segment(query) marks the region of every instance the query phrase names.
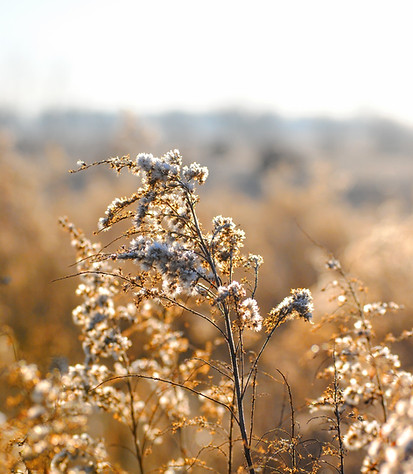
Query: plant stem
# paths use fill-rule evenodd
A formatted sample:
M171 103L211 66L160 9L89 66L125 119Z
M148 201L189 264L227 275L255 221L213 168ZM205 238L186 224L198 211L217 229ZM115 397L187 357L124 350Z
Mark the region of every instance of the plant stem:
M289 399L291 418L291 453L293 473L297 471L297 458L295 444L295 413L293 400L291 388L285 375L278 369L276 369L278 373L282 376L284 382L287 388Z
M229 444L228 461L228 474L232 474L232 465L233 445L233 433L234 417L232 413L230 415L229 440ZM233 403L235 396L235 390L233 390L233 392L232 403Z
M371 360L371 363L375 373L375 377L378 389L379 389L380 401L383 413L384 422L387 422L388 415L387 410L387 404L384 393L383 386L381 380L381 375L372 351L372 344L370 335L367 334L365 337L367 342L368 349ZM364 312L358 297L350 281L344 272L340 267L339 272L344 279L348 287L354 301L356 305L361 321L365 324L365 319Z
M238 418L241 435L244 447L244 453L248 466L250 474L255 474L251 456L251 452L246 429L244 412L243 401L243 396L241 390L241 386L237 361L236 352L229 313L225 304L223 306L228 342L233 374L238 412Z
M340 403L340 391L338 383L338 376L336 362L336 357L335 346L333 352L334 374L334 414L336 419L337 433L338 440L339 444L340 466L340 474L344 474L344 449L341 431L341 419L339 407Z
M230 314L227 306L222 302L221 308L224 316L226 333L233 374L238 414L238 422L243 443L244 453L250 474L255 474L251 454L246 427L243 402L243 396L237 359L236 349L232 330ZM214 276L215 282L217 287L221 286L222 282L219 276L211 255L205 242L194 207L194 203L187 192L187 199L191 212L201 248Z
M138 424L135 417L134 406L134 400L133 391L130 379L127 379L127 385L130 398L130 412L132 424L131 429L134 441L135 452L138 462L139 466L140 474L144 474L143 458L139 444L137 429L138 431Z

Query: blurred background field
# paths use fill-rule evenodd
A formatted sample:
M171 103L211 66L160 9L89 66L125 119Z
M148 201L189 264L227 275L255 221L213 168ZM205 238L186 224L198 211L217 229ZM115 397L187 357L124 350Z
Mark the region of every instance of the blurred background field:
M115 115L74 111L47 113L33 119L3 114L1 124L1 279L2 323L14 328L20 352L46 369L57 358L75 358L80 346L69 314L76 303L74 280L51 282L70 273L74 257L67 238L58 227L57 218L66 214L90 235L96 230L98 221L113 198L132 192L137 184L129 175L119 176L97 168L74 176L68 173L78 160L89 162L111 156L145 150L158 154L178 146L186 160L199 162L210 167L210 179L201 191L200 213L206 225L215 214L231 215L246 232L248 250L262 254L265 262L260 278L259 301L264 312L270 311L293 287L309 287L315 290L323 283L324 261L330 251L341 259L349 272L363 280L371 290L368 298L395 301L406 306L403 314L387 323L396 331L407 325L412 315L411 281L413 244L411 215L413 163L411 156L412 130L388 120L373 118L342 121L327 119L288 120L278 116L233 111L202 114L175 113L138 117L130 113ZM316 317L323 316L322 304L316 306ZM325 255L317 244L325 247ZM285 345L290 345L290 334Z
M247 251L259 253L264 257L259 283L258 299L262 313L266 313L295 287L310 287L315 295L315 323L332 307L322 289L331 275L326 276L325 262L330 251L339 258L348 272L364 281L369 288L365 301L394 301L405 306L401 312L384 318L378 324L379 336L412 328L413 306L411 287L413 268L413 234L411 178L413 171L411 153L412 129L388 120L373 118L342 121L327 119L288 120L273 114L256 114L234 111L205 114L172 113L138 117L130 113L112 114L67 111L46 113L33 119L3 114L1 122L0 159L1 238L0 255L1 281L0 292L1 324L5 335L0 339L2 364L9 364L15 357L6 334L12 334L18 357L38 364L44 371L83 361L77 329L71 321L71 311L79 302L75 295L76 279L52 281L73 273L74 253L68 238L57 225L58 216L67 215L90 236L97 230L97 222L114 197L130 194L138 184L132 177L97 168L75 175L67 173L80 160L90 162L118 154L135 154L137 150L160 153L179 146L186 161L197 161L210 167L210 178L201 190L200 214L206 228L214 214L230 215L247 233ZM313 333L307 324L298 322L281 328L263 362L263 370L273 373L277 368L287 376L299 407L321 390L315 374L322 360L314 357L331 335L331 326ZM283 386L263 385L262 409L278 420L284 401ZM412 368L411 345L409 340L395 346L407 370ZM190 317L185 319L189 336L199 343L198 321ZM264 393L275 393L276 405Z
M254 8L232 2L220 7L216 1L201 11L190 2L163 2L157 7L130 2L114 9L110 2L62 2L63 8L44 0L36 4L26 1L19 6L3 5L2 21L21 26L25 33L20 35L2 27L2 40L0 95L0 321L4 334L12 334L19 357L35 362L44 370L82 360L77 331L71 320L71 311L77 304L75 279L52 282L73 272L74 255L67 236L57 227L58 216L67 215L90 236L97 229L97 222L113 198L131 194L137 185L130 176L116 176L99 168L71 176L68 172L79 159L88 163L112 156L148 152L159 155L178 147L187 163L196 161L209 167L210 177L201 191L199 211L206 228L214 214L230 215L247 233L247 250L264 256L257 299L264 314L296 287L311 287L315 297L315 322L330 308L322 289L326 282L325 259L331 251L349 272L368 285L368 301L393 301L404 306L403 311L380 322L379 334L411 329L413 298L411 288L413 277L413 109L410 90L412 73L407 54L411 33L406 26L409 10L407 3L367 2L334 9L329 2L295 2L284 8L281 2L258 2ZM315 333L300 323L282 329L263 363L286 374L300 404L317 392L315 374L320 361L311 361L315 350L328 336L328 330ZM3 366L14 360L9 337L0 337L0 353ZM407 370L413 367L410 341L395 345ZM198 329L194 320L188 330L195 337ZM279 415L279 405L272 410Z

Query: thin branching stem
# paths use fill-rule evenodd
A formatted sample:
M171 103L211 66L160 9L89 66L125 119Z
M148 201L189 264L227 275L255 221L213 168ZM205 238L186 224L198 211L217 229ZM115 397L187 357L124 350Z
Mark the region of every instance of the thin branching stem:
M285 385L287 389L289 400L290 407L291 423L291 456L292 462L293 472L295 472L297 468L296 451L295 445L296 441L296 437L295 426L296 425L295 418L295 412L292 393L291 387L287 379L283 373L278 369L276 369L283 379Z
M218 367L213 364L210 362L198 357L193 357L192 360L197 360L202 362L210 367L215 370L223 376L227 378L232 381L233 381L233 378Z
M127 375L117 376L111 377L100 383L91 389L91 391L94 391L101 386L107 383L114 382L131 378L137 378L156 381L161 382L184 389L193 393L201 397L209 400L217 404L222 406L227 409L230 413L234 414L234 418L237 422L239 424L238 418L236 417L234 412L231 407L226 404L207 395L199 391L180 383L165 379L157 377L144 375L140 374L125 374Z
M242 389L238 365L236 349L233 335L232 326L229 309L224 302L220 306L224 317L227 339L232 367L238 411L238 422L240 429L244 447L244 453L250 474L256 474L253 465L246 427L243 402ZM214 275L217 286L222 286L222 281L218 275L217 271L202 234L192 200L187 192L187 199L199 238L201 247L205 253L205 257Z
M232 474L232 468L233 448L233 434L234 418L231 412L230 417L230 422L228 440L229 444L228 449L228 474ZM235 396L235 383L233 387L233 392L232 403L233 403Z
M131 420L132 424L131 429L135 449L135 453L139 466L140 474L144 474L143 456L142 455L141 448L139 443L138 434L138 424L135 416L134 403L134 396L132 387L130 379L127 379L127 385L130 401L129 405L130 411Z
M254 278L254 286L251 297L254 298L258 287L258 277L259 273L258 270L259 266L260 265L256 264L254 270L255 275Z
M160 294L160 298L164 299L177 306L207 321L218 330L225 340L227 340L227 336L217 324L211 319L207 316L195 310L176 300Z
M341 415L340 411L341 405L341 392L339 386L338 374L337 370L336 359L336 351L334 345L333 352L334 378L334 413L336 421L337 437L339 445L340 469L340 474L344 474L344 458L345 454L343 441L341 427Z
M252 389L251 406L250 423L249 444L251 446L253 436L254 424L255 407L256 401L256 391L257 367L254 371L254 374L252 384Z
M280 318L267 336L258 353L249 371L246 382L245 383L242 392L242 397L244 397L247 389L249 385L250 380L255 370L262 355L272 336L277 328L278 328L282 321Z

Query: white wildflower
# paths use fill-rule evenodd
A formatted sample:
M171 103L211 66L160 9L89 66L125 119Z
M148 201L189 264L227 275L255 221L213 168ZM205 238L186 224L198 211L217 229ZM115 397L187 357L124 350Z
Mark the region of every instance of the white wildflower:
M271 316L275 316L281 319L299 317L307 321L310 321L314 310L312 296L310 290L306 289L293 289L290 296L286 297L276 308L271 311Z
M200 166L198 163L193 163L188 166L184 166L182 170L182 174L184 178L188 183L193 180L198 182L199 184L203 185L208 177L209 172L207 167Z
M256 300L251 298L247 298L240 304L239 308L239 312L241 320L245 326L258 332L261 330L263 318L259 313L259 308Z
M396 311L400 309L400 306L393 302L386 303L384 302L375 302L377 303L372 303L364 305L363 309L364 313L372 315L378 315L382 316L384 315L389 311Z
M225 300L230 297L237 301L246 296L246 292L244 288L241 284L236 281L232 281L230 285L226 286L220 286L218 289L218 295L217 302L221 302Z

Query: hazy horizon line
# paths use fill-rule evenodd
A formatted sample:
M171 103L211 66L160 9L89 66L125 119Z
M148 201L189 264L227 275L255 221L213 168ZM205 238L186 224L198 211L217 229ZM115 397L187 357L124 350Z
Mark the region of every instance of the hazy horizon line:
M371 110L362 110L351 113L312 112L294 113L288 113L267 108L241 105L215 106L201 109L197 108L178 107L174 107L156 110L145 110L139 111L132 107L128 108L121 107L115 108L107 108L88 106L46 106L34 111L26 110L19 108L11 107L4 105L0 105L0 115L8 115L24 119L35 120L49 114L61 114L70 113L113 116L129 115L137 117L151 117L166 116L176 114L195 116L235 114L254 117L270 116L277 117L283 120L291 121L304 120L328 120L336 122L348 122L362 120L378 120L391 122L404 127L413 128L413 124L408 120L393 115Z

